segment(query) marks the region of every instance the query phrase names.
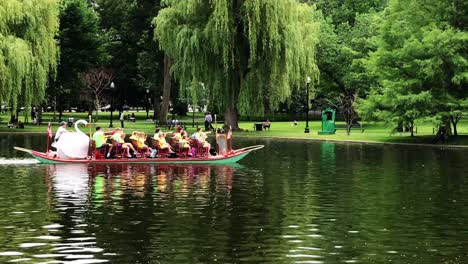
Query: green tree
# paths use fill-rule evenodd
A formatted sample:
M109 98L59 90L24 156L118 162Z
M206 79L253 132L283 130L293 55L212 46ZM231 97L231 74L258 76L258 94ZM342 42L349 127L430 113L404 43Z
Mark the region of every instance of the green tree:
M86 0L66 0L62 2L60 14L60 32L58 38L60 46L60 60L57 71L57 81L49 88L49 93L58 97L59 109L60 114L59 119L61 119L63 107L63 103L69 103L66 98L77 98L82 90L84 86L80 78L80 74L85 73L91 69L102 64L106 58L106 54L102 44L102 37L99 30L99 20L97 12L88 4ZM77 99L72 101L77 104ZM90 103L91 110L93 105Z
M41 0L31 1L9 0L2 0L0 3L0 101L5 102L12 105L15 110L20 102L28 107L32 104L40 104L44 98L49 74L54 75L57 66L58 50L55 38L59 28L58 19L59 5L57 0Z
M113 102L121 107L125 103L132 104L135 100L139 91L137 81L137 59L139 50L137 44L142 33L142 29L135 26L135 18L132 14L136 4L134 0L123 0L119 1L111 0L96 0L97 11L99 12L101 20L101 28L105 34L106 42L106 48L110 54L110 58L107 67L114 70L115 76L115 83L117 91L115 93L119 98ZM120 99L125 97L125 102Z
M376 11L381 9L386 6L388 0L320 0L316 1L318 9L321 10L325 17L330 17L332 22L335 27L337 27L342 24L347 24L353 27L356 21L356 17L360 14L368 13L372 10Z
M445 131L450 131L450 123L452 119L456 129L456 123L462 113L466 113L467 109L468 66L467 55L468 33L457 26L460 10L455 9L450 0L407 1L393 0L385 11L382 26L377 44L379 49L370 55L367 68L378 76L379 84L367 99L359 102L359 112L368 119L374 119L385 120L397 127L402 125L410 127L412 136L415 122L429 119L440 126Z
M154 42L154 28L152 21L161 8L160 1L148 0L137 0L134 6L135 22L142 31L138 44L137 65L137 84L144 89L148 89L153 100L149 101L145 101L144 106L149 107L152 102L155 120L159 116L160 123L165 123L167 116L167 108L161 107L161 101L160 99L164 93L163 89L164 75L164 54ZM168 96L164 96L162 104L169 106L170 92ZM170 87L169 86L169 92L171 91Z
M289 98L294 88L305 88L305 80L308 75L313 79L312 88L317 83L319 71L315 62L315 47L318 35L319 25L315 19L313 6L292 0L280 1L254 0L250 1L239 0L233 1L223 0L217 1L172 0L166 1L167 7L160 11L155 20L155 34L163 50L174 60L172 68L174 76L189 94L196 96L198 91L196 83L203 82L208 90L210 103L217 109L224 109L225 121L238 129L238 114L262 114L265 108L263 103L266 97L269 104L273 108Z
M317 5L320 12L318 16L322 23L319 41L317 48L317 61L320 71L320 83L317 88L316 100L318 106L334 106L343 116L346 122L351 123L357 116L353 103L360 97L365 97L374 81L374 77L368 72L363 63L370 53L376 49L375 38L380 21L380 11L385 5L386 1L376 0L374 1L318 1Z

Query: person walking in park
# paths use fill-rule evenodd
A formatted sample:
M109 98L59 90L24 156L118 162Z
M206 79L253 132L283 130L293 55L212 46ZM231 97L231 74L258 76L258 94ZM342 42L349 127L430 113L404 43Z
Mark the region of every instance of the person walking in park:
M205 131L211 131L212 128L213 130L212 124L211 126L213 119L212 121L212 117L211 113L207 112L205 116Z
M122 110L119 114L119 119L121 123L121 128L124 128L124 121L125 117L123 112Z

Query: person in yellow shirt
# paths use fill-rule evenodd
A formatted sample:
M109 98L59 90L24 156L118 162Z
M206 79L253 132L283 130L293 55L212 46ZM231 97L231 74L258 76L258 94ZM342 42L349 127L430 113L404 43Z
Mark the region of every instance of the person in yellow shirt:
M169 149L169 152L173 152L171 146L167 143L166 138L165 140L166 135L160 128L156 128L156 130L153 138L158 141L159 149Z
M132 133L132 137L131 135L130 140L132 140L132 146L136 147L139 151L144 151L145 154L150 154L152 150L146 144L146 136L144 133L135 131Z
M135 152L136 152L135 148L133 147L131 143L127 143L124 141L125 135L122 129L121 128L117 128L114 132L111 138L111 139L113 143L109 150L109 152L107 156L109 156L113 148L118 146L120 145L123 150L123 153L128 155L126 156L128 157L132 157L132 155L130 155L130 149Z
M180 151L180 153L184 154L185 153L190 153L190 148L189 139L190 139L186 131L182 131L181 136L181 137L178 142Z

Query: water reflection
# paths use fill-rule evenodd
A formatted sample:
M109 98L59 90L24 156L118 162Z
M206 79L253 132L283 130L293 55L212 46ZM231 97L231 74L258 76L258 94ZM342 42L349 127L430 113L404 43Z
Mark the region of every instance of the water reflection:
M428 149L359 144L341 144L284 140L236 140L237 147L259 144L267 146L241 161L246 167L201 166L91 165L54 166L31 164L26 166L5 160L0 163L0 261L21 261L28 263L55 261L61 262L76 261L84 262L103 261L114 263L340 263L424 263L459 262L467 258L468 237L467 220L468 187L466 162L468 154L465 150Z
M71 164L69 165L36 165L38 171L44 170L44 185L46 189L44 203L47 207L43 211L55 212L56 216L29 230L26 236L17 233L22 239L0 252L0 261L27 262L53 262L60 263L72 261L78 263L98 263L105 262L134 263L141 255L141 251L128 252L128 248L151 243L154 228L163 228L168 222L160 217L156 223L151 219L164 212L153 212L153 208L167 208L180 215L193 215L193 210L201 210L210 204L210 193L213 187L228 196L232 186L233 174L239 167L197 165L193 166L153 165L97 165ZM200 204L192 207L184 204L191 196L196 196ZM21 215L28 212L20 210L15 213ZM125 256L120 255L123 251Z

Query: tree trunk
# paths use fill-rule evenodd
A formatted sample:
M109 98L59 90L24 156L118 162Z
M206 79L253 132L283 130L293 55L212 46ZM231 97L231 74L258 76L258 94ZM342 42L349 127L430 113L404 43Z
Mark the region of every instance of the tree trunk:
M61 122L62 121L63 113L63 105L61 101L61 97L59 97L59 103L60 101L59 106L59 120L57 121Z
M53 121L57 120L56 119L57 102L57 96L54 96L54 104L53 117Z
M411 137L415 136L414 135L414 123L412 120L410 123L410 127Z
M452 134L451 125L450 117L445 117L443 120L443 124L445 127L447 132L447 136L448 136Z
M93 105L92 104L88 104L88 116L92 116L93 110L94 112Z
M164 57L164 73L163 94L163 98L159 119L161 124L165 124L167 121L167 116L169 107L169 103L171 94L171 88L172 84L171 79L171 75L170 70L172 66L172 62L170 58L165 54Z
M450 116L450 120L452 124L453 128L453 135L456 136L458 135L457 128L457 124L460 119L460 117L458 117Z
M37 124L39 126L43 125L42 124L42 106L39 105L38 109Z
M157 91L155 89L154 93L153 104L153 109L154 113L153 116L153 120L156 120L157 118L160 114L161 108L160 103L160 97Z
M98 118L99 104L99 97L96 93L95 96L95 106L96 110L95 108L96 111L95 122L98 122Z
M234 107L236 106L232 106L230 107L226 107L225 112L225 121L224 119L225 124L226 124L232 127L233 130L239 130L238 123L238 113L236 108Z

